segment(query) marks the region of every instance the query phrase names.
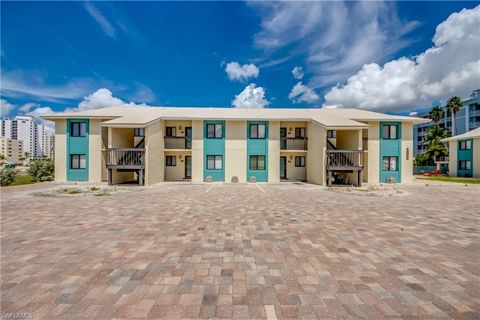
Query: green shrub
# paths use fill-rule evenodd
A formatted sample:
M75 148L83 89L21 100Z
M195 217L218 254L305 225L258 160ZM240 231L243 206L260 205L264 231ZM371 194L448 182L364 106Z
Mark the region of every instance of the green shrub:
M35 160L30 162L30 166L28 170L28 173L32 176L34 181L40 182L47 181L53 181L54 179L54 162L50 159L43 159L39 160Z
M0 185L3 186L7 186L11 184L15 179L18 174L18 171L15 169L7 168L9 169L1 169L0 172Z

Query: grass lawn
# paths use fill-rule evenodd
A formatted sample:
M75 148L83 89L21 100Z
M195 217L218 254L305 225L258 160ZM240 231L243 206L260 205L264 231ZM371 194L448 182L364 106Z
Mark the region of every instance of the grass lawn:
M425 180L439 181L448 182L460 183L475 184L480 184L480 178L471 178L459 177L439 176L418 176L415 178Z
M33 180L32 176L31 176L27 174L22 174L24 175L18 175L15 179L11 186L20 185L36 183Z

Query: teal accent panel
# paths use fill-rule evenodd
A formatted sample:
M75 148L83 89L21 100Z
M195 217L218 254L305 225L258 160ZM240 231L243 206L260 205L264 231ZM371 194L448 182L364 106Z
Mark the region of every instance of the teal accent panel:
M205 182L208 176L212 177L214 181L225 181L225 132L226 134L225 125L225 121L215 121L205 120L204 123L204 177ZM222 155L222 170L207 170L207 155ZM222 138L207 138L207 124L222 124Z
M247 121L247 177L246 177L248 182L251 176L255 176L257 182L268 182L268 149L269 129L268 122L264 121ZM265 139L250 139L250 124L264 124L266 128ZM265 155L265 170L250 170L250 155Z
M457 176L462 177L469 177L473 176L473 142L472 138L467 140L461 140L457 141ZM460 169L459 166L459 161L470 161L471 166L470 169ZM470 144L471 148L466 150L460 150L460 145L461 141L470 141Z
M89 181L89 174L88 170L89 164L89 120L87 119L67 119L67 126L66 130L67 136L67 154L66 158L67 164L66 166L67 170L67 181ZM85 154L86 162L86 169L72 169L71 167L70 154ZM82 122L86 123L86 133L85 137L71 137L71 122Z
M380 122L380 178L380 182L386 182L388 178L393 178L395 182L401 182L401 176L402 160L401 153L402 131L402 126L400 122ZM383 171L383 156L397 156L397 166L396 171ZM398 135L396 140L384 139L383 134L383 125L397 125L398 129L396 134Z

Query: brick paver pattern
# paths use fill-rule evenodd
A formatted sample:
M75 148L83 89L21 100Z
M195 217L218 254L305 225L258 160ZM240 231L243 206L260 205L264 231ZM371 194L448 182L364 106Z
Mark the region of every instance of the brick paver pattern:
M1 217L1 316L24 313L36 319L235 318L240 319L314 319L480 319L480 266L479 210L480 187L426 185L418 183L399 187L405 192L399 196L365 196L340 193L306 185L260 185L215 185L162 185L140 191L109 196L70 198L32 196L39 186L13 187L2 190Z

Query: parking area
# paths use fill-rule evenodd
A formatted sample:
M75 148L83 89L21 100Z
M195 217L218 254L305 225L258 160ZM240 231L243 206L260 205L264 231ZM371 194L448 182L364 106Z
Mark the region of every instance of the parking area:
M34 319L69 319L196 318L279 319L289 318L348 319L480 319L480 187L456 184L418 182L399 186L394 194L374 194L369 191L350 193L345 189L334 191L308 184L251 184L245 185L211 184L200 185L167 183L134 191L105 196L42 197L33 194L39 190L58 187L52 184L2 188L1 200L1 317L23 313Z

